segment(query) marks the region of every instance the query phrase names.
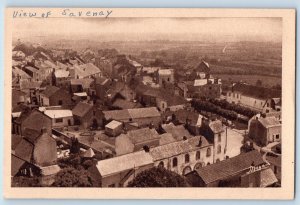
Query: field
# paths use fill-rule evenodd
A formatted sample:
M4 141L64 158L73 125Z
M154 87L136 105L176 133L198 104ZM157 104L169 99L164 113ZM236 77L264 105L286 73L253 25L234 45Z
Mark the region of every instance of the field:
M240 81L255 85L257 81L257 80L261 80L264 87L272 87L277 85L277 84L281 85L282 83L281 77L277 76L272 76L254 75L242 75L224 74L213 74L214 78L215 77L221 78L224 82L236 82Z

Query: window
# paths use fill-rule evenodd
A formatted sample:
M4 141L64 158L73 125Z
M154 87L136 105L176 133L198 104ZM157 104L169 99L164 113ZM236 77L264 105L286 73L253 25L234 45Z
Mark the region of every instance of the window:
M56 118L55 121L55 123L62 123L63 122L63 118Z
M177 167L178 161L176 157L174 158L173 159L173 164L172 162L173 166L173 167Z
M220 162L220 159L216 159L216 163Z
M279 140L280 139L280 135L278 134L276 134L275 137L276 140Z
M186 154L185 157L185 163L189 163L190 159L190 158L189 154Z
M206 156L209 157L211 156L211 149L209 147L207 150Z
M218 154L221 153L221 145L219 145L218 144L217 151Z
M196 160L199 160L200 158L200 151L197 151L196 154Z
M59 100L58 103L60 105L64 104L63 103L62 100Z
M221 133L219 133L218 136L218 142L221 142Z

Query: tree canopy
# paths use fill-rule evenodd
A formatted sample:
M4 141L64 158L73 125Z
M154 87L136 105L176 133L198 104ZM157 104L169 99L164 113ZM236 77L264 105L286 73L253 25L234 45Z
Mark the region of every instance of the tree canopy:
M130 183L129 181L128 187L186 187L187 185L185 179L177 173L167 170L164 168L153 167L153 168L143 171L136 176Z
M60 187L91 187L93 183L92 182L92 177L90 176L88 171L83 169L76 169L72 167L68 167L61 170L58 173L55 177L55 181L53 185L53 186Z

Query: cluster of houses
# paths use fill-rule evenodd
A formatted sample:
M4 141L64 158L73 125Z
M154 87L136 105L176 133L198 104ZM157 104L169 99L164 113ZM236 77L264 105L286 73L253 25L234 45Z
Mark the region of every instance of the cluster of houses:
M227 156L228 144L227 127L218 119L210 119L199 114L191 107L190 98L199 98L203 97L220 98L222 91L221 80L212 77L208 63L202 61L189 75L195 77L183 82L177 82L174 68L145 67L123 55L118 55L112 49L108 53L99 52L102 56L95 56L91 50L85 50L81 56L68 51L48 53L44 50L31 48L34 52L30 56L19 50L13 52L12 118L12 169L11 176L42 176L42 185L52 185L56 172L59 172L58 159L64 157L58 150L57 142L71 144L74 137L78 139L81 150L86 158L93 158L96 154L103 157L87 170L95 179L95 186L110 187L124 187L140 172L154 166L161 167L184 176L191 186L227 186L260 187L272 186L279 181L281 165L277 160L281 155L274 153L263 158L262 154L255 150L230 158ZM227 94L226 100L231 103L236 103L263 112L249 120L249 138L259 145L265 146L271 143L281 144L281 136L280 97L265 90L253 92L254 88L244 84L235 84ZM265 158L270 160L271 164Z

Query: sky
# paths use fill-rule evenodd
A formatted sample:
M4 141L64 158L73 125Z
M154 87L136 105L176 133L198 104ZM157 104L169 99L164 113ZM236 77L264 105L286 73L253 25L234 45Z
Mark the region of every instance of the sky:
M13 22L13 39L25 39L38 37L43 38L56 38L60 39L67 38L73 38L74 40L82 38L87 38L96 39L100 41L123 41L154 40L207 41L266 41L281 42L282 34L282 22L281 18L50 18L46 19L36 18L16 18Z

